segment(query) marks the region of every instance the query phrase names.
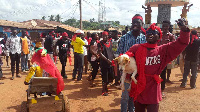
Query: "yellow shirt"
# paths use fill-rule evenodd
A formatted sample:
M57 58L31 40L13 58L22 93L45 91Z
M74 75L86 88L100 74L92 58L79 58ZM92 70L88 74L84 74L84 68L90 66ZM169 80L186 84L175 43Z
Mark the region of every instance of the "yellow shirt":
M29 54L28 44L27 37L22 38L21 36L22 44L22 49L24 54Z
M29 72L25 79L25 82L29 83L29 82L33 76L35 77L43 77L43 69L39 68L41 67L37 65L35 65L31 67L30 68ZM35 75L36 76L34 76L34 75Z
M71 44L74 48L74 52L82 54L84 53L83 46L84 45L85 45L84 41L79 37L76 37L76 40L71 42Z

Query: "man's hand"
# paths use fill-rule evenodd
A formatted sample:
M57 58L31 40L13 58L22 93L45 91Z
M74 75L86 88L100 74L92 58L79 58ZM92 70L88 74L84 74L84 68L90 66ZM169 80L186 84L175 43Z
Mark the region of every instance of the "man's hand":
M188 31L188 26L187 28L188 22L184 19L186 18L182 18L180 19L179 19L175 21L179 27L182 31Z

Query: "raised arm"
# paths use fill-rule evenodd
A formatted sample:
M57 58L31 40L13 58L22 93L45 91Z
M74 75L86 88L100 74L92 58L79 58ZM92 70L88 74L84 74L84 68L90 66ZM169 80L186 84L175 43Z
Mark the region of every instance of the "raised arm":
M167 49L166 62L169 62L176 58L187 46L189 44L190 34L190 30L185 24L185 22L184 22L183 21L179 19L179 22L183 22L183 23L178 23L179 26L181 30L180 32L180 36L176 41L166 44L162 46L165 49Z

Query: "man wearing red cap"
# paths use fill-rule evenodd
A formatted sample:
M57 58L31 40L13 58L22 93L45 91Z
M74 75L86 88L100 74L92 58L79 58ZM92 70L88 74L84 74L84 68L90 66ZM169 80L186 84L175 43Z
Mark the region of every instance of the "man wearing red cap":
M63 34L62 32L62 38L57 41L55 47L54 48L55 50L58 45L59 47L59 54L58 54L60 61L62 65L62 69L61 74L63 78L67 78L67 76L65 72L65 68L67 60L67 56L69 55L70 49L70 43L71 43L69 39L68 40L68 35L65 31Z
M108 86L109 82L112 82L113 80L113 70L111 64L113 63L111 62L114 58L114 54L112 50L112 43L109 39L108 36L108 32L104 31L102 34L103 40L99 42L97 46L98 46L98 52L100 59L100 64L102 76L102 95L104 96L108 96L108 91L107 84Z
M137 84L136 84L132 81L131 85L130 96L134 98L135 112L145 112L146 108L148 112L158 112L159 108L159 103L162 99L160 82L163 80L159 77L159 75L169 62L176 58L185 48L188 45L189 41L190 30L187 26L186 28L185 22L183 19L179 19L177 22L181 30L180 32L180 36L176 41L166 44L159 46L157 46L157 44L160 40L162 37L162 32L160 28L154 24L151 25L149 29L147 29L146 34L146 39L147 43L142 44L138 44L131 47L128 52L132 52L135 56L137 67L138 73L137 80Z
M126 34L120 38L118 48L116 53L119 54L117 55L123 54L128 51L130 47L136 44L146 43L144 42L146 42L146 38L144 34L141 32L146 32L142 30L143 20L142 16L140 14L136 14L132 19L132 22L131 31L130 31ZM126 78L125 81L125 91L122 92L121 105L121 112L127 112L127 108L129 111L130 112L134 112L134 107L133 100L128 94L130 93L126 90L129 88L131 80L131 78Z

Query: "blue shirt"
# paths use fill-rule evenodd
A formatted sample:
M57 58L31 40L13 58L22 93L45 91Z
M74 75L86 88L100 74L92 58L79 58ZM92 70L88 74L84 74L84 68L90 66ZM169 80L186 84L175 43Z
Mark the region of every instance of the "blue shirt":
M120 40L117 51L117 54L123 54L129 50L129 48L136 44L146 43L146 38L144 34L140 33L140 34L136 39L134 35L133 37L132 31L129 31L129 32L120 38Z

